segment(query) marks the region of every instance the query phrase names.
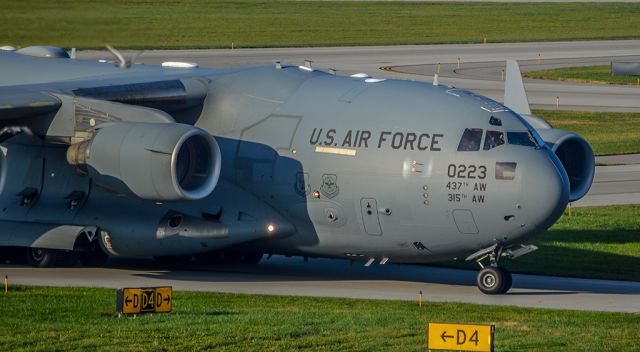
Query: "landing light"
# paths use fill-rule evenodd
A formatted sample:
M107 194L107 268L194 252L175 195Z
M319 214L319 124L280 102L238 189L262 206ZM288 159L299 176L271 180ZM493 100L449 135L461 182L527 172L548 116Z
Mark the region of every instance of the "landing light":
M273 233L275 230L275 226L273 224L269 224L267 227L268 234L269 233Z

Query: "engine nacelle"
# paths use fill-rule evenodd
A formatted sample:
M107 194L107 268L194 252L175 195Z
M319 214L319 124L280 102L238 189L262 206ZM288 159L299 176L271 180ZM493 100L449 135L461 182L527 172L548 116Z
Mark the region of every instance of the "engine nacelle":
M595 170L595 160L592 149L588 142L583 138L575 133L553 128L539 129L538 132L547 145L550 147L559 159L564 167L569 179L570 187L569 202L576 201L583 197L589 190L593 181Z
M190 125L171 123L109 123L98 126L92 139L69 146L67 153L67 161L81 172L90 176L97 185L118 193L131 193L143 199L159 201L195 200L207 197L214 189L219 179L221 164L221 155L219 147L214 138L205 131Z

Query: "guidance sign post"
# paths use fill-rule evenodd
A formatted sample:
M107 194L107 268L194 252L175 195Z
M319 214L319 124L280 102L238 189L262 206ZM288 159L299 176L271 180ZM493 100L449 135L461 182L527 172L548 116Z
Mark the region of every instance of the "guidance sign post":
M118 316L145 313L167 313L172 311L172 287L145 287L143 288L122 288L117 290L116 311Z
M427 349L432 350L469 351L490 352L494 352L494 334L495 326L484 324L461 324L439 323L428 323L428 334Z

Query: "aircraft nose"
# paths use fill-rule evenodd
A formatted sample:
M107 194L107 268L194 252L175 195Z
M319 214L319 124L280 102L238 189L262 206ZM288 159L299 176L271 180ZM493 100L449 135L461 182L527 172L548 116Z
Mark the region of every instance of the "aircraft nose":
M540 150L536 150L536 157L526 164L525 169L523 193L523 200L527 210L528 218L532 221L529 233L538 233L545 230L556 222L563 213L568 202L569 196L569 180L566 172L560 161L553 152L546 148Z

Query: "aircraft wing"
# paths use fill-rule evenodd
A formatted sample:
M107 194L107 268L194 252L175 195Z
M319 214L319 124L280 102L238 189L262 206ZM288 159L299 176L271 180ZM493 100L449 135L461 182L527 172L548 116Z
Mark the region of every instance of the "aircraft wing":
M62 103L59 99L52 95L41 92L29 91L17 89L13 88L10 92L0 92L0 121L17 119L31 117L47 113L55 112L61 107Z

